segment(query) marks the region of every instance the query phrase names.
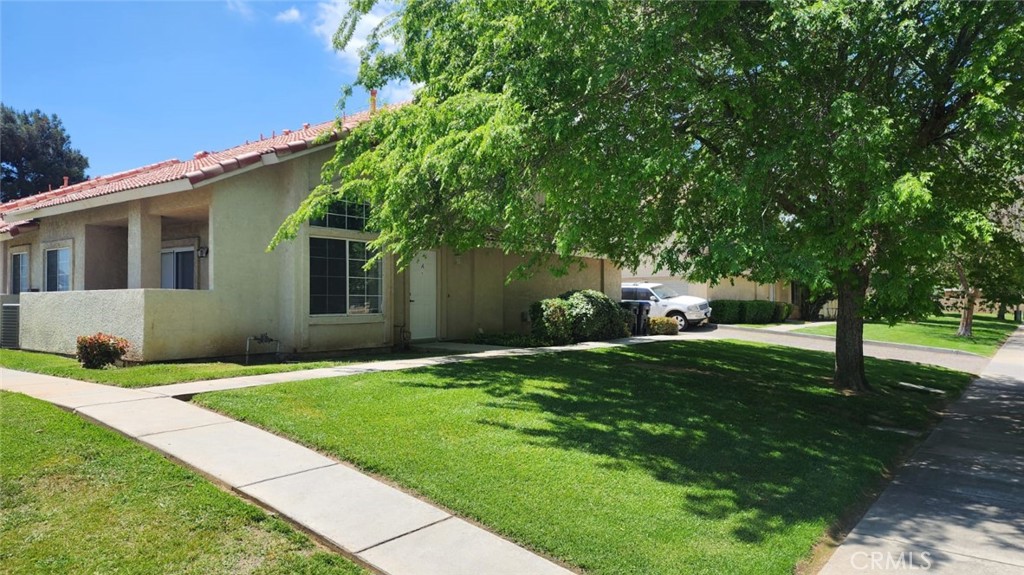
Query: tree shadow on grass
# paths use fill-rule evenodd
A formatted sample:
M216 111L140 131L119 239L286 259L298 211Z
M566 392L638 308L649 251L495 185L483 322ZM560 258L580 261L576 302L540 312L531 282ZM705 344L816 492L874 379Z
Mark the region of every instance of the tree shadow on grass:
M832 522L868 490L875 487L885 468L911 440L906 436L870 429L871 424L923 429L935 418L930 408L940 401L927 394L907 392L894 387L897 380L957 391L968 378L939 368L869 359L868 372L879 392L870 396L844 396L831 390L832 354L787 348L705 341L695 341L577 353L565 353L432 367L436 380L405 384L435 388L480 388L494 399L495 415L479 423L523 435L536 445L599 455L607 468L641 468L661 482L695 487L680 504L684 513L734 521L733 536L739 541L757 543L774 531L805 521ZM502 420L502 410L522 410L538 414L537 425L512 425Z

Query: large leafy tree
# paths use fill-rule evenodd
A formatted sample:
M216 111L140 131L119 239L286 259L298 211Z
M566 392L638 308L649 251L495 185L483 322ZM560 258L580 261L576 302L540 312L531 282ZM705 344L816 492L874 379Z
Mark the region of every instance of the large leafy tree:
M71 147L70 138L58 116L54 114L48 116L39 111L17 111L0 103L2 119L0 126L0 201L5 202L46 191L50 187L57 187L63 184L63 177L67 176L71 184L85 180L85 170L89 167L88 159L78 150Z
M961 300L959 304L961 316L957 336L972 337L974 313L978 303L984 302L1004 309L1017 306L1024 302L1024 203L1019 203L993 212L988 219L977 222L961 235L951 237L949 254L943 263L948 285L959 286Z
M382 232L376 244L406 263L417 251L447 244L458 250L493 244L519 253L602 254L630 268L649 255L663 267L704 280L745 273L762 282L783 278L835 289L839 302L834 385L855 392L869 390L863 367L863 317L870 315L893 320L927 311L948 236L1021 194L1010 182L1020 172L1024 43L1024 3L806 1L718 2L503 0L409 0L379 26L365 48L357 84L372 89L401 78L422 85L413 104L386 111L342 140L320 186L282 227L275 242L293 235L300 224L338 196L359 197L379 207L371 222ZM337 32L337 45L345 45L359 20L375 3L357 1Z

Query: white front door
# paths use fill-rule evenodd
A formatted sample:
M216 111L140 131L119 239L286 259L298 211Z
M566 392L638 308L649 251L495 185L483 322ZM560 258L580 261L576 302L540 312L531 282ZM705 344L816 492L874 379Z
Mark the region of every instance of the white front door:
M425 340L437 338L437 253L433 251L424 251L417 255L409 267L407 272L410 276L410 332L412 340Z

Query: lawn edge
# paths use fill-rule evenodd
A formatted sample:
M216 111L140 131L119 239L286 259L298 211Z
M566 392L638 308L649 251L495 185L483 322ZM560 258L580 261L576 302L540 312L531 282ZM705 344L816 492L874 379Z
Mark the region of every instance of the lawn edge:
M306 535L316 547L325 552L337 554L368 572L378 575L388 575L387 573L372 566L362 559L342 549L288 516L247 495L213 476L172 455L145 443L77 409L53 403L44 399L36 398L22 392L10 390L0 390L0 393L18 394L35 401L40 402L77 417L91 425L107 430L150 452L156 453L170 463L193 473L225 494L233 496L259 509L271 517L280 519L297 531Z
M363 468L348 460L339 459L336 455L309 444L295 437L284 435L275 430L245 419L237 419L233 416L205 405L193 404L199 407L261 430L301 446L346 467L447 513L453 518L462 520L491 534L539 556L574 573L584 575L588 572L581 567L570 563L551 554L494 529L474 518L462 514L429 498L425 495L400 484L386 476ZM302 525L289 516L259 503L259 507L293 525ZM205 473L161 451L151 448L168 458L206 477ZM223 489L236 493L235 489L211 477L211 479ZM193 398L201 394L192 394L186 400L181 396L173 398L188 403L192 403ZM370 567L371 572L389 575L385 572ZM253 499L242 492L237 492L243 499ZM328 544L331 549L338 549L334 544ZM339 550L343 555L348 556L348 552ZM306 527L302 526L302 531L309 531ZM362 566L365 561L357 561ZM220 393L216 391L208 393Z
M971 376L971 381L954 396L945 395L935 413L938 417L924 430L916 436L886 465L885 470L875 483L866 489L858 500L843 511L835 522L827 527L825 531L813 545L806 556L794 566L793 575L815 575L824 567L879 498L892 484L901 469L917 452L934 431L946 417L948 408L962 397L962 395L983 376L962 372Z
M984 355L973 352L951 348L929 346L867 339L863 339L865 343L901 349L924 351L935 353L953 355L966 355L989 360L995 355L995 351L990 355ZM780 332L782 334L804 338L828 341L834 341L836 337L824 335L805 333L801 333L800 330ZM764 328L755 328L726 324L717 324L722 328L756 332L757 333L764 333Z

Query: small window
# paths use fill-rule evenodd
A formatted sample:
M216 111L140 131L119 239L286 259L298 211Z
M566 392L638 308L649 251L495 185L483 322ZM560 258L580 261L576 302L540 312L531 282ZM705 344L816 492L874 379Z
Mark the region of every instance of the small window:
M29 291L29 281L30 277L29 268L29 254L26 252L12 254L11 259L11 278L10 293L15 295Z
M161 289L196 289L196 278L195 251L192 247L161 250Z
M321 238L310 238L310 287L309 314L314 315L354 315L382 313L383 301L382 276L380 263L376 263L368 270L363 269L366 263L376 255L366 242L350 240Z
M344 200L331 204L327 212L322 218L310 220L310 225L314 226L357 231L369 231L366 224L370 214L370 209L368 204Z
M637 292L636 288L622 288L622 300L627 301L632 301L637 299Z
M46 250L45 255L45 291L71 291L71 248L62 248L57 249Z

